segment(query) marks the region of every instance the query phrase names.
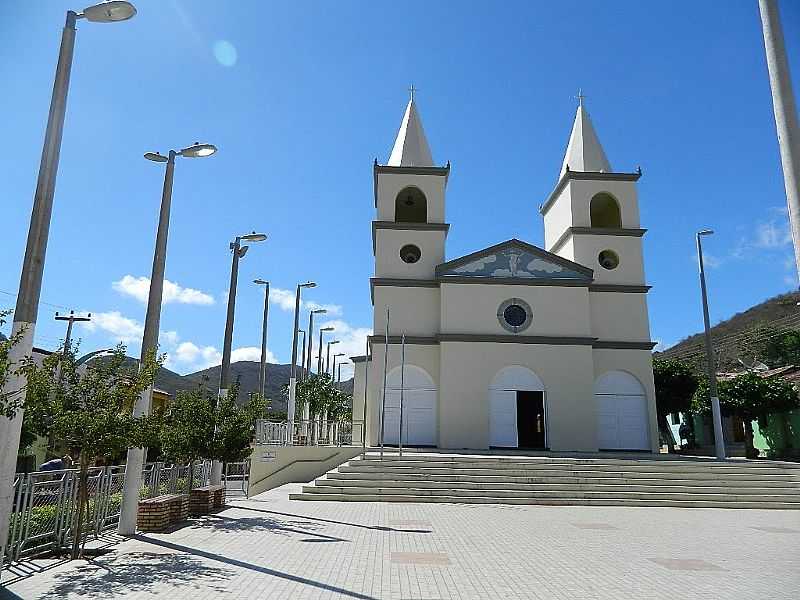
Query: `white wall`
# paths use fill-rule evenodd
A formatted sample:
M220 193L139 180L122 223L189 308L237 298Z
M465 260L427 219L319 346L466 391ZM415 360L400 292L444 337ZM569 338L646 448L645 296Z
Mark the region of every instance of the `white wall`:
M594 270L594 283L644 285L645 279L642 251L642 238L627 236L589 235L578 234L573 237L574 261ZM616 252L620 259L618 267L612 270L608 270L600 266L598 259L600 252L607 249Z
M375 233L376 246L375 251L375 277L393 278L433 279L435 275L435 268L444 261L445 232L433 230L413 230L377 229ZM419 247L421 251L421 257L418 262L411 264L402 261L399 253L401 248L407 244L413 244Z
M592 292L589 294L591 309L592 334L602 340L631 341L650 341L650 334L647 307L647 295L640 293Z
M589 304L589 293L587 287L558 287L515 285L488 285L441 283L441 333L464 333L513 335L499 324L497 310L502 302L511 298L521 298L529 304L533 312L533 320L530 326L518 335L549 335L590 337L591 331Z
M414 186L420 189L426 197L427 205L427 223L445 223L445 193L446 177L442 175L416 175L404 173L379 173L377 186L378 200L378 220L385 221L395 221L395 203L397 194L407 186Z
M617 201L620 207L622 224L622 228L640 228L640 223L636 182L628 181L607 181L571 180L567 185L570 190L570 199L572 206L573 226L591 227L590 208L590 201L596 194L605 192L613 196Z
M420 336L432 336L439 332L440 318L440 291L438 287L374 286L374 314L373 331L378 335L385 334L386 307L390 307L390 334L402 334Z
M546 419L550 449L558 451L597 451L596 413L593 396L593 374L592 351L591 346L554 346L527 344L460 342L441 342L441 382L439 399L440 447L456 449L465 448L480 449L489 447L489 414L488 389L495 375L505 366L518 365L532 369L545 385Z
M558 197L545 214L543 218L544 222L545 248L550 250L554 244L559 238L573 223L571 196L571 189L568 184L561 192Z

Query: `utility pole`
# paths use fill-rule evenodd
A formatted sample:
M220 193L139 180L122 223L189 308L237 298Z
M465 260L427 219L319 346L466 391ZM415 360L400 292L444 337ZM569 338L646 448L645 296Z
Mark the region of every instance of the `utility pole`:
M76 322L87 322L91 321L91 313L85 316L76 316L71 309L69 315L60 315L57 311L55 314L55 320L60 321L67 321L67 328L64 343L64 351L65 353L69 351L71 342L73 325Z
M798 126L797 113L778 7L776 0L759 0L759 4L768 70L772 95L774 113L781 158L788 209L797 270L800 277L800 133Z

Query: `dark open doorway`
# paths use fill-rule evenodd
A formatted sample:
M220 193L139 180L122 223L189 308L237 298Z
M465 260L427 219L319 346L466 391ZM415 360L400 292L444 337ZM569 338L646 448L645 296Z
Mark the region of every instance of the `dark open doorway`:
M517 391L517 416L518 448L542 449L546 448L545 426L544 393L540 391Z

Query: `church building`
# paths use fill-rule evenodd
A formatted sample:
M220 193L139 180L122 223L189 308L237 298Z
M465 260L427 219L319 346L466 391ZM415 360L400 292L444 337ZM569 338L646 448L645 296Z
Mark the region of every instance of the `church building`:
M366 420L367 444L380 444L383 405L383 442L389 446L399 443L402 394L403 446L429 446L450 449L522 448L562 451L632 450L657 452L658 438L650 336L642 245L644 231L640 224L636 184L642 173L613 171L581 100L578 107L560 173L553 191L538 208L544 220L544 249L515 238L447 261L445 247L449 228L445 208L450 165L436 166L412 95L387 164L374 164L374 199L377 218L371 223L375 268L370 284L374 315L370 356L352 357L356 367L353 406L353 421Z

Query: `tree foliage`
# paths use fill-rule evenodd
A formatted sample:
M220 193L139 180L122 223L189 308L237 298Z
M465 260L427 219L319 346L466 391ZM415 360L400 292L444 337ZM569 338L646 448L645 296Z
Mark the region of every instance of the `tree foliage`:
M20 330L7 338L0 336L0 415L12 419L21 405L24 396L19 389L7 390L6 387L10 379L21 371L22 365L15 365L11 363L10 354L13 347L21 341L24 331ZM9 310L0 310L0 329L6 324L7 318L13 311Z
M800 365L800 331L770 327L761 327L750 336L752 340L749 351L755 359L764 363L773 368L791 365Z
M684 413L689 411L693 397L698 385L698 378L692 366L679 360L671 359L655 359L653 363L653 369L657 408L659 416L677 413Z
M326 413L330 420L348 420L351 416L351 407L350 396L339 390L329 374L310 374L306 380L297 383L295 400L296 404L296 413L295 418L301 418L305 406L309 405L309 413L312 419ZM288 395L288 385L285 391Z
M746 372L731 379L718 382L718 391L721 413L726 416L737 416L744 422L747 456L752 457L758 456L753 444L752 420L765 420L769 414L783 412L800 407L797 391L793 385L778 378L765 378L753 372ZM692 399L692 412L709 414L711 410L709 390L707 380L702 379Z

